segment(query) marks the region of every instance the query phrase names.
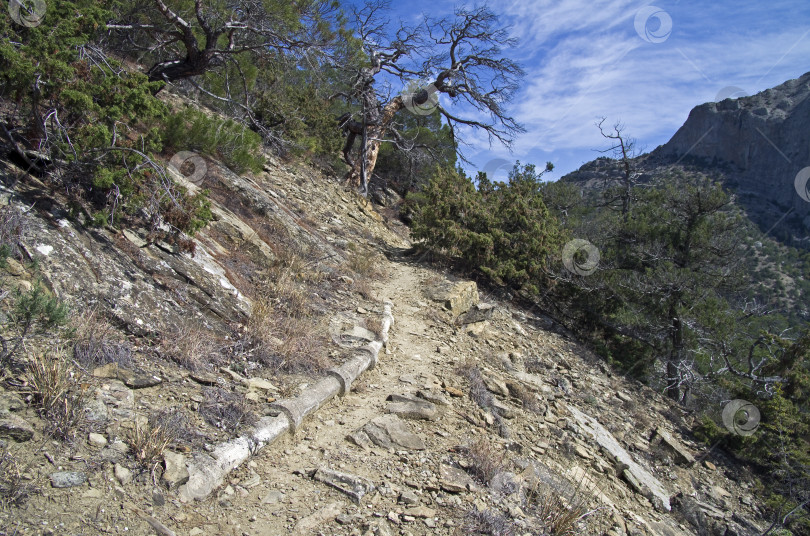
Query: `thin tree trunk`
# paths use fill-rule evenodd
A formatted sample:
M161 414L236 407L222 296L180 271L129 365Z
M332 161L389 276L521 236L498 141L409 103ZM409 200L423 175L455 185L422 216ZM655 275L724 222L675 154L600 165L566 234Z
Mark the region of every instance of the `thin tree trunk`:
M367 134L364 138L365 142L365 147L361 147L361 157L352 167L348 172L346 176L345 182L355 188L359 188L363 183L364 172L367 181L371 179L377 160L382 140L387 132L397 112L405 107L401 97L397 96L388 103L383 109L382 115L379 124L367 127Z

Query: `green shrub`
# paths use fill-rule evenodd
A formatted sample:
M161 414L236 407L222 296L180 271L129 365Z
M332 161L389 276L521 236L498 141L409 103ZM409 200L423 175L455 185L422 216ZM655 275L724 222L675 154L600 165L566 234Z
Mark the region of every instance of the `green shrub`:
M180 112L170 115L165 124L165 137L167 148L177 151L190 150L220 159L237 174L247 171L260 172L264 164L264 159L261 153L262 141L260 136L246 127L232 120L208 116L203 112L187 106Z
M14 295L14 300L8 313L9 320L8 325L13 333L3 333L0 337L0 364L13 355L28 335L35 331L44 332L49 329L65 324L68 318L69 309L65 303L52 295L42 287L41 283L37 281L29 291L17 290Z
M427 248L458 259L469 268L478 269L488 275L493 281L535 294L544 280L546 267L554 251L560 250L561 236L556 219L550 215L543 201L540 189L540 176L532 165L521 166L517 163L511 172L508 183L491 183L484 174L480 174L478 190L461 170L439 169L427 186L418 196L410 196L409 205L416 207L412 235Z
M149 82L145 75L128 71L118 62L106 56L96 41L105 33L105 22L113 17L101 3L90 0L48 1L46 14L39 26L27 27L16 23L7 15L0 19L0 94L0 98L15 102L14 113L7 118L11 134L19 148L34 148L47 154L49 176L61 181L64 188L78 203L91 205L83 210L90 224L117 224L126 215L133 215L141 208L145 209L154 228L161 224L166 208L182 206L181 194L164 174L162 166L153 155L161 152L163 143L160 125L167 115L168 107L154 95L162 86L162 82ZM176 228L182 232L193 232L192 226Z

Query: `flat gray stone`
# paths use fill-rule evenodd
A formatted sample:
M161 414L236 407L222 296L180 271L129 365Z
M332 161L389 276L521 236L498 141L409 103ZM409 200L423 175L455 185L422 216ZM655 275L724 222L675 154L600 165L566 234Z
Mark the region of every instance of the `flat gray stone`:
M439 391L434 389L425 389L417 391L416 396L428 402L432 403L436 405L444 406L448 406L451 404L449 399L445 395Z
M467 473L460 469L443 463L440 467L440 487L446 491L453 493L458 493L468 491L474 487L474 483L472 479Z
M567 408L585 433L603 449L624 466L623 476L634 489L651 501L657 509L671 511L670 495L663 486L660 481L635 461L630 455L618 442L612 434L595 419L583 413L573 406L567 404Z
M386 409L387 413L396 415L404 419L419 420L435 420L438 416L438 408L433 404L427 401L417 400L419 401L393 402L388 405Z
M31 440L34 434L34 429L25 419L13 414L7 414L0 417L0 438L9 438L17 442L25 442Z
M132 481L133 477L132 473L129 469L122 465L117 462L114 467L114 473L116 478L120 483L122 485L127 485Z
M189 473L187 468L185 456L181 454L170 451L164 452L164 472L161 479L168 489L175 489L181 485L185 484L189 479Z
M83 472L55 472L49 475L51 485L55 488L67 488L79 486L87 482L88 478L87 474Z
M652 442L653 445L664 445L676 455L676 461L685 464L694 464L695 460L691 453L676 439L671 435L662 427L657 427L654 438Z
M25 403L20 396L13 392L5 391L0 391L0 413L4 413L9 411L14 412L19 411L25 408Z
M359 504L364 496L374 491L375 487L371 482L361 477L321 467L315 473L314 478L315 480L326 484L340 491L345 494L354 502Z
M363 427L361 431L369 440L378 446L386 449L397 448L397 447L409 450L423 450L427 447L424 442L419 436L412 432L407 423L394 414L389 414L374 418Z

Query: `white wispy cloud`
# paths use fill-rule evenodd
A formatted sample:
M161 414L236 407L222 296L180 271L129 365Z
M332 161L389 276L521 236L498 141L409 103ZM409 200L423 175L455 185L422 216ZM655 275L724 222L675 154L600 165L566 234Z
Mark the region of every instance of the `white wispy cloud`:
M513 155L501 148L481 146L483 152L473 161L482 168L487 157L539 162L545 158L557 159L564 173L595 156L593 149L606 146L593 122L606 115L609 124L619 120L648 150L667 140L686 119L690 108L713 99L725 86L738 86L749 95L803 74L810 51L810 7L797 8L795 3L777 1L770 4L718 2L709 6L667 2L656 3L672 20L672 33L661 43L647 43L635 32L635 15L645 3L617 0L592 3L572 0L560 2L512 2L503 7L505 19L512 23L514 34L522 40L516 53L527 67L526 85L511 110L529 131L516 140ZM469 140L482 141L479 136L468 132Z

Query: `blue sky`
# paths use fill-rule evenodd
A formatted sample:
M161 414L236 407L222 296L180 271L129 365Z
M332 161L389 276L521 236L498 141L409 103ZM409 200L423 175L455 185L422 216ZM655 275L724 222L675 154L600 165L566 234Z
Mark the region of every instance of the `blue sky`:
M594 123L603 116L609 124L619 121L647 152L666 142L684 122L693 106L725 96L755 93L810 72L810 0L773 0L700 2L655 0L651 2L620 0L505 1L489 4L520 41L520 46L507 52L526 69L524 85L509 110L528 130L516 139L512 153L497 144L490 147L484 132L463 131L464 139L471 145L464 152L473 163L467 170L485 169L501 180L515 160L541 166L549 160L557 167L548 178L554 180L600 155L597 150L607 147ZM436 17L448 16L461 2L446 0L414 0L392 3L393 17L412 23L423 13Z

